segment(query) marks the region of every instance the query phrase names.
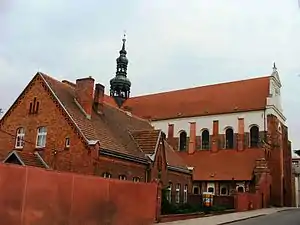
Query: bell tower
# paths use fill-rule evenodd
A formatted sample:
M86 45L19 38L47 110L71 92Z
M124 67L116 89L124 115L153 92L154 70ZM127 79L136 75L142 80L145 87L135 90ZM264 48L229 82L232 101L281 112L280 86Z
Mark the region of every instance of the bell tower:
M116 60L117 65L116 76L110 80L110 96L112 96L119 107L121 107L124 102L129 98L130 92L131 83L129 79L127 77L127 72L128 60L126 56L127 52L125 48L126 38L125 34L124 33L124 38L122 39L123 45L122 43L122 48L119 52L119 56Z

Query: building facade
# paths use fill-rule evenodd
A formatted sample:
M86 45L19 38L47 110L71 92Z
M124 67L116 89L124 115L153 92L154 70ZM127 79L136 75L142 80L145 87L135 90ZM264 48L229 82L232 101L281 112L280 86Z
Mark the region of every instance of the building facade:
M130 113L149 120L154 127L161 130L168 141L189 166L193 168L193 193L198 194L209 191L217 195L229 195L235 192L251 192L258 188L258 184L261 184L266 177L270 177L265 183L269 183L262 193L263 198L268 198L267 205L286 206L293 206L293 184L291 162L291 144L288 138L288 130L281 103L281 83L277 69L274 63L272 73L268 76L251 79L193 88L130 98L123 104L122 108ZM107 96L106 102L114 104ZM267 176L262 174L270 174Z
M38 72L3 117L0 122L0 157L4 163L13 163L21 165L35 166L53 170L66 171L136 182L151 182L158 179L165 188L171 185L177 188L170 191L171 201L178 203L186 203L188 194L192 188L192 174L184 162L167 142L161 130L155 128L146 120L137 117L117 107L113 107L104 101L104 86L95 82L92 77L77 79L75 84L65 80L61 82L45 74ZM120 104L129 97L131 82L126 78L127 62L125 44L123 39L123 46L117 59L117 70L116 77L111 80L111 94L116 104Z

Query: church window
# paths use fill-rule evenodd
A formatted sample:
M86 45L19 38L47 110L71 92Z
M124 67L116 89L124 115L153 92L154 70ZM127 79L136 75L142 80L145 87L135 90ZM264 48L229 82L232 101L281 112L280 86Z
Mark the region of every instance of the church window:
M209 145L209 137L210 139L209 135L209 131L207 130L203 130L202 133L201 137L202 145L202 149L208 150L210 146Z
M162 137L165 141L166 137L166 134L163 132L161 132Z
M234 141L234 133L232 128L227 128L225 132L225 148L228 149L233 149Z
M259 130L258 126L255 125L251 127L250 130L250 147L258 147L259 141Z
M185 151L187 146L187 133L185 131L181 131L180 133L179 140L179 151Z

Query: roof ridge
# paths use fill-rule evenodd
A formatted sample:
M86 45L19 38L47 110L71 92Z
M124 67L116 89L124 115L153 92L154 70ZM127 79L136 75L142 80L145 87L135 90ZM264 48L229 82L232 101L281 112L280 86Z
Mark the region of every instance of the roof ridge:
M218 86L222 85L226 85L234 83L238 83L255 80L268 78L272 76L270 75L265 75L265 76L249 78L249 79L236 80L232 81L218 83L208 84L200 86L196 86L188 88L183 88L179 89L171 90L155 93L153 93L141 95L130 97L130 99L146 97L150 96L154 96L164 94L166 94L178 92L185 91L202 88L207 87Z

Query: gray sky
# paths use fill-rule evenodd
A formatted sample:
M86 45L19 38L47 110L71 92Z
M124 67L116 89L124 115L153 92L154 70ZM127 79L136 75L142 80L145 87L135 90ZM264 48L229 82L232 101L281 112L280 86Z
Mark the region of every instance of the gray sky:
M300 106L300 87L300 66L299 61L300 41L300 9L296 0L191 0L153 0L149 1L135 0L120 1L116 0L105 1L95 0L78 1L68 0L0 0L0 102L5 111L10 106L33 76L39 70L59 79L74 79L91 75L106 86L106 93L109 88L109 79L114 76L116 58L120 49L123 30L126 30L128 39L127 44L129 63L128 75L132 82L132 94L136 95L234 80L271 74L272 64L274 60L281 75L284 112L288 120L290 138L293 142L293 148L300 148L298 133L300 129Z

